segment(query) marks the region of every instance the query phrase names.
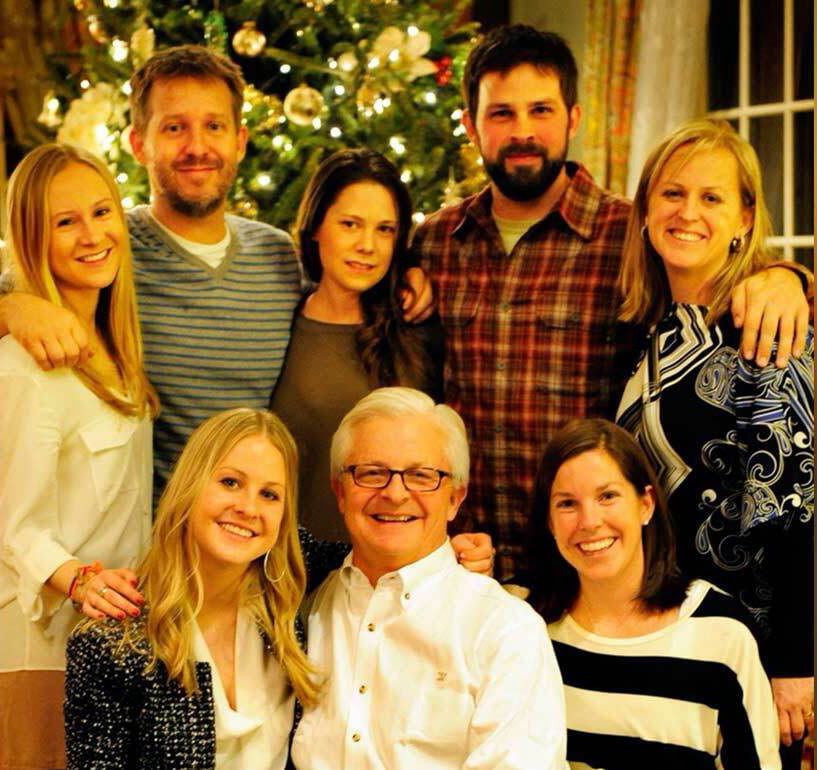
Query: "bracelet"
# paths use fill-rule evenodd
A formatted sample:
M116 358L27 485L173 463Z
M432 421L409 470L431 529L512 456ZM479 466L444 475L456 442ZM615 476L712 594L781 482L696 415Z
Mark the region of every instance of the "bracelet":
M104 569L103 564L97 560L92 563L87 565L82 565L77 568L68 590L68 598L70 598L76 611L81 612L81 603L74 599L75 592L86 585L90 579Z

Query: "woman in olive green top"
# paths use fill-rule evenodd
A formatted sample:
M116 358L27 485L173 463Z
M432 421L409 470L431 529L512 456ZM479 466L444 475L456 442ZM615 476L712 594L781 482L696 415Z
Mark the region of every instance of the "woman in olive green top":
M295 317L287 357L271 401L271 408L283 419L295 437L302 458L300 522L319 539L348 539L329 484L329 443L341 419L357 401L374 388L389 385L405 385L420 388L439 401L442 395L443 335L438 319L416 326L404 322L400 307L400 293L406 290L407 246L412 210L409 194L393 164L380 153L364 149L338 151L323 162L313 177L300 204L295 235L305 273L318 286L302 303Z

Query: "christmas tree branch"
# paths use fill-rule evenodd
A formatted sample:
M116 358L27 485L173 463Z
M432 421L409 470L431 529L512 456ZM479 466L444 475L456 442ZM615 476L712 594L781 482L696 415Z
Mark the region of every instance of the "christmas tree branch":
M308 57L298 55L283 49L268 46L263 50L263 55L268 58L278 60L311 72L320 72L344 79L348 79L348 76L338 70L334 70L329 67L318 64L315 60Z

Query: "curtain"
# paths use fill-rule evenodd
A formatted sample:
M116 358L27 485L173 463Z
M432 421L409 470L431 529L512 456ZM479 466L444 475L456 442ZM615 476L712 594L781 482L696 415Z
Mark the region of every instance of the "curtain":
M643 164L651 148L667 134L687 119L705 114L707 105L708 35L709 0L649 0L644 6L640 20L640 44L637 59L637 76L633 109L626 191L629 196L634 194Z
M641 0L588 0L587 9L586 41L582 78L585 131L583 154L584 162L599 184L616 193L624 194L627 180L627 160L629 151L639 31ZM673 98L672 92L666 92L664 98Z

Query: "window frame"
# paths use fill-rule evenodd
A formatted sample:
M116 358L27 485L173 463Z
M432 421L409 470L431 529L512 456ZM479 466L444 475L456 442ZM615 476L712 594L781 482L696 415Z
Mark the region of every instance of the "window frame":
M784 0L783 19L783 100L776 103L750 104L751 9L750 0L740 0L738 90L738 105L732 108L716 110L708 113L710 117L737 121L739 134L749 142L750 118L781 115L783 123L783 162L782 232L769 238L767 243L770 247L781 250L784 260L794 261L794 248L814 248L814 234L795 234L794 165L794 117L797 112L814 111L815 98L794 100L794 0Z

